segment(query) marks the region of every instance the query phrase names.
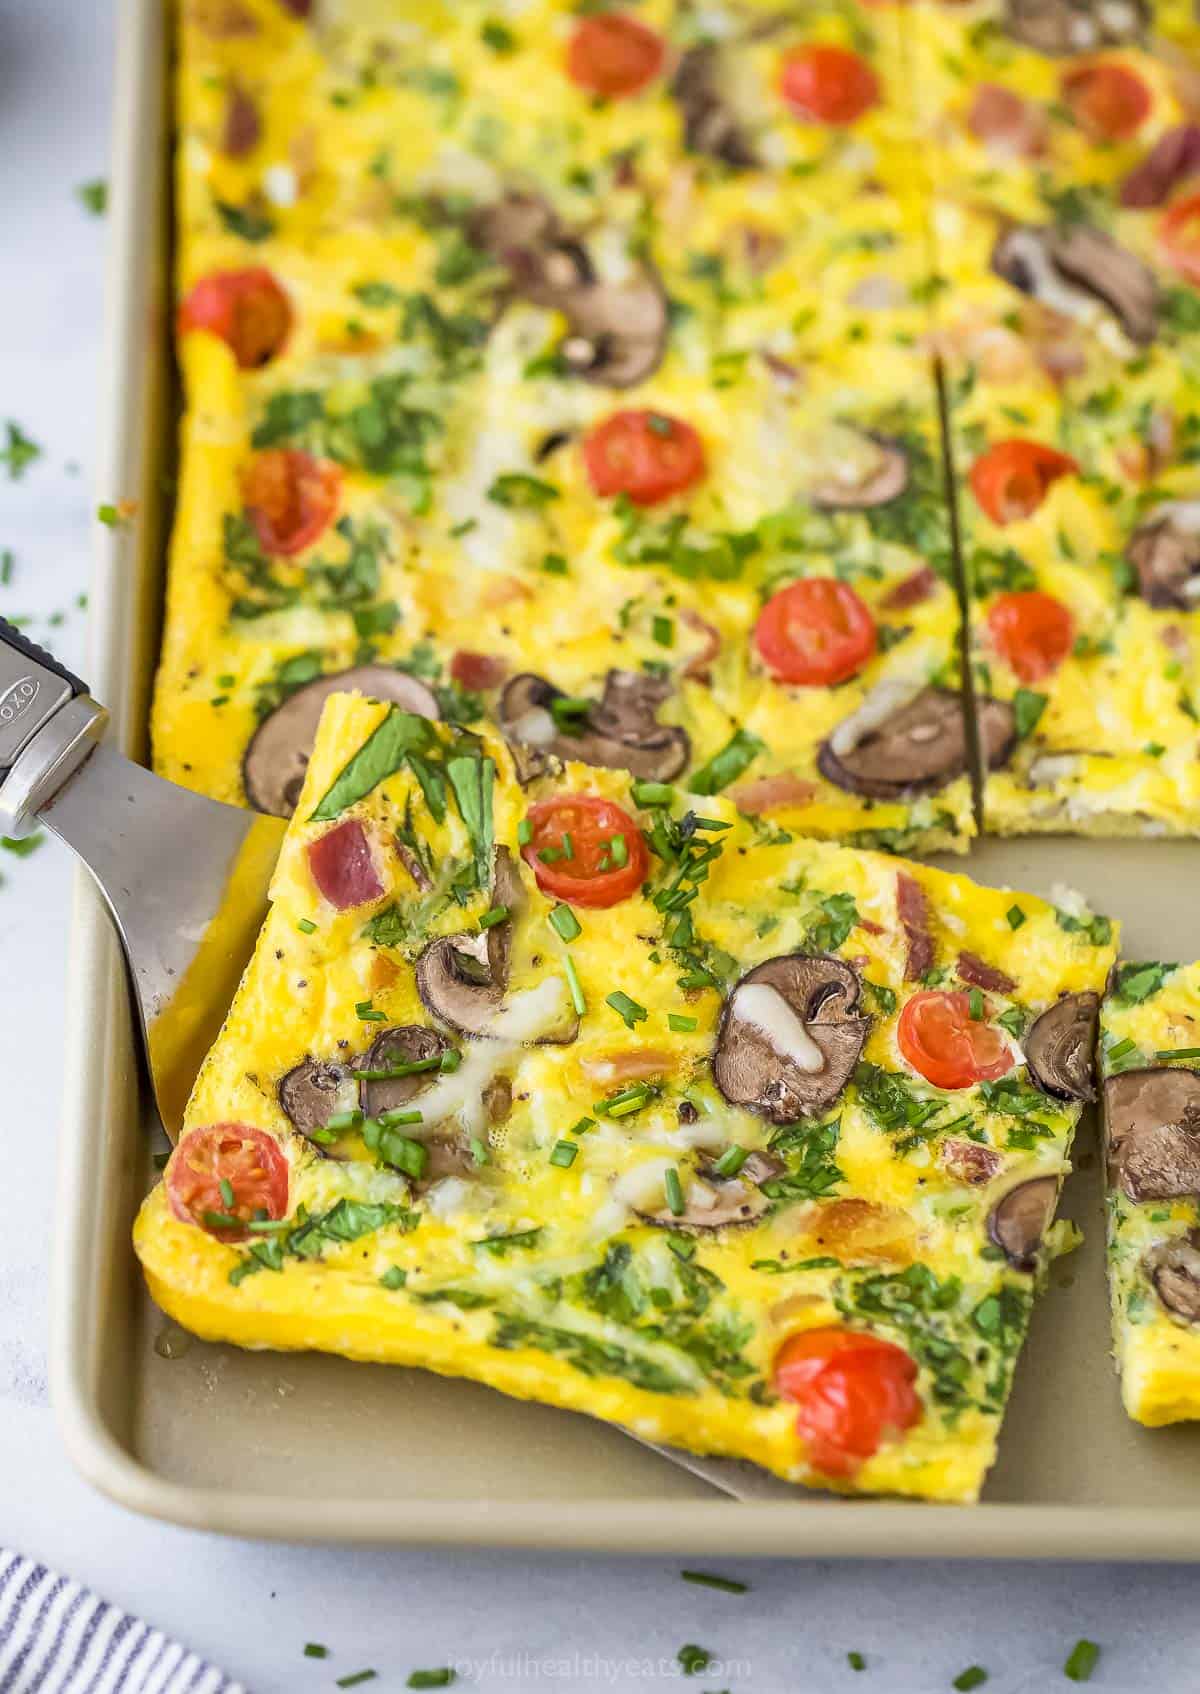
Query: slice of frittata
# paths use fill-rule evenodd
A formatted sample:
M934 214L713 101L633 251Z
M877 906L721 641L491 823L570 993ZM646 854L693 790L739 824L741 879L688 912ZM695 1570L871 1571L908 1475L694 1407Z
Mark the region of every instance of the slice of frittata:
M1156 1425L1200 1417L1200 1099L1200 965L1122 963L1102 1007L1101 1051L1108 1178L1109 1250L1114 1346L1126 1411L1140 1423Z
M472 736L360 697L331 698L279 863L263 937L187 1108L184 1135L139 1216L134 1239L156 1301L199 1335L252 1347L315 1348L476 1378L508 1393L596 1414L658 1441L751 1460L796 1481L853 1492L973 1500L990 1464L1089 1073L1097 996L1115 956L1109 921L920 866L754 826L729 803L573 763L517 785L503 741Z

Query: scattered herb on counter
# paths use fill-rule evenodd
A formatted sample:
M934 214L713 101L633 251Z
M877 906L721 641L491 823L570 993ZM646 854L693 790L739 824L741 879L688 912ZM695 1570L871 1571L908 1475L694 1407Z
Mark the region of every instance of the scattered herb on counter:
M1081 1637L1074 1646L1063 1667L1063 1674L1070 1680L1077 1682L1084 1682L1090 1679L1100 1657L1100 1646L1093 1641Z
M9 419L6 424L6 446L0 450L0 463L7 466L9 480L21 480L27 467L42 455L42 448L22 432L19 425Z
M988 1673L984 1668L978 1665L973 1665L967 1668L954 1678L952 1686L963 1694L980 1686L988 1680Z
M749 1584L715 1574L695 1570L685 1569L679 1572L683 1581L733 1594L743 1594L749 1591Z
M351 1688L377 1678L378 1673L373 1669L365 1669L354 1673L351 1673L337 1679L336 1686L345 1689Z
M860 1651L854 1650L849 1650L846 1655L848 1663L851 1669L855 1671L862 1671L866 1669L866 1660L864 1655Z
M407 1679L406 1686L411 1689L421 1689L445 1687L454 1683L456 1679L456 1671L451 1667L439 1667L428 1669L418 1669L411 1672Z
M46 840L45 832L39 831L20 838L0 836L0 848L18 858L27 858L39 850Z
M108 203L108 183L103 179L97 178L79 185L76 190L76 196L86 211L97 218L106 214Z
M309 1642L304 1645L304 1656L316 1659L326 1659L329 1655L329 1649L323 1643Z
M685 1676L697 1675L711 1665L713 1656L710 1651L690 1642L681 1647L677 1654L677 1660Z

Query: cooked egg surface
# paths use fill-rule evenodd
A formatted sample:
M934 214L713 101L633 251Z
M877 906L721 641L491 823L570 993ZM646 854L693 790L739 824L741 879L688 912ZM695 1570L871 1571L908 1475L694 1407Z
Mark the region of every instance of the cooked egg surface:
M137 1219L134 1243L158 1305L195 1333L256 1348L313 1348L473 1377L508 1393L588 1412L665 1443L752 1460L791 1480L857 1493L973 1500L988 1468L1033 1298L1055 1236L1051 1219L1078 1115L1079 1054L1053 1032L1099 995L1116 954L1116 927L1072 898L1062 907L879 854L819 843L741 816L731 801L571 763L518 785L505 741L484 725L481 739L361 697L335 694L327 706L272 887L273 904L256 953L188 1105L183 1138ZM866 1372L864 1423L848 1429L826 1410L839 1372Z
M1123 961L1103 1006L1101 1049L1109 1164L1108 1221L1114 1348L1125 1406L1132 1419L1153 1426L1200 1416L1200 1220L1195 1191L1200 1136L1200 966Z

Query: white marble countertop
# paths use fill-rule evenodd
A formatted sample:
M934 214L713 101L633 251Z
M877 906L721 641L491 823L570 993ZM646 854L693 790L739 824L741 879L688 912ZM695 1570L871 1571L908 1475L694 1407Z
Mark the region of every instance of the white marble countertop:
M221 1541L137 1519L94 1495L70 1469L56 1433L46 1387L47 1244L51 1233L69 863L50 843L27 860L0 854L0 954L5 966L0 1011L6 1165L0 1216L0 1540L62 1567L221 1663L257 1694L332 1689L336 1676L374 1666L380 1691L402 1688L411 1668L458 1664L469 1687L625 1688L679 1674L674 1655L684 1642L698 1642L726 1662L685 1685L747 1694L914 1693L942 1690L969 1664L989 1669L988 1694L1069 1689L1060 1667L1075 1639L1087 1635L1104 1646L1092 1687L1129 1694L1178 1694L1200 1687L1197 1577L1193 1568L801 1563L713 1564L752 1584L740 1597L682 1584L677 1561L284 1547ZM11 582L0 585L0 613L30 617L30 633L74 666L83 663L84 614L76 600L86 587L95 503L113 492L93 490L104 221L85 211L76 188L105 174L113 25L110 0L0 0L0 451L11 418L43 449L18 482L0 470L0 551L14 554ZM322 1663L302 1657L305 1640L326 1641L335 1655ZM846 1662L850 1649L866 1655L861 1677Z

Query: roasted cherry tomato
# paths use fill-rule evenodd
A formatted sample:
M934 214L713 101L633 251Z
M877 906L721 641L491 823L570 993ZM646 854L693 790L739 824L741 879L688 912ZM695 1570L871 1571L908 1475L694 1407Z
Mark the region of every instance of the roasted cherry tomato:
M876 626L872 615L854 589L833 577L810 577L794 583L773 595L762 608L754 632L754 643L767 668L778 681L802 685L830 685L842 682L856 674L876 652Z
M833 44L812 43L788 55L782 66L780 86L784 99L800 115L812 121L833 125L847 125L856 121L880 100L880 83L871 66L855 52Z
M282 350L292 326L292 310L287 296L270 271L260 266L243 270L213 273L197 281L179 308L178 323L180 334L200 330L216 334L230 346L240 367L250 369L264 366Z
M1142 78L1126 66L1115 63L1097 63L1066 70L1061 81L1062 99L1080 125L1093 137L1100 140L1122 140L1134 135L1150 113L1152 102L1150 91Z
M340 911L366 904L381 897L385 890L377 869L366 829L358 819L348 819L310 843L307 850L311 874L322 896Z
M294 555L313 543L333 521L338 508L342 474L336 465L297 449L272 448L255 455L243 475L242 490L246 510L265 552L280 555Z
M595 94L610 98L630 95L641 90L661 72L665 57L665 47L662 37L638 19L620 12L604 12L582 19L575 27L568 44L566 65L568 77L579 86Z
M287 1159L275 1140L263 1130L235 1122L223 1122L194 1129L181 1139L168 1164L165 1177L167 1196L175 1216L227 1241L242 1240L256 1215L275 1221L287 1215L289 1174Z
M994 601L986 616L990 642L1023 682L1034 682L1052 673L1071 651L1074 637L1074 625L1070 612L1060 600L1040 590L1004 593Z
M776 1392L798 1406L796 1425L813 1466L830 1477L850 1475L889 1438L899 1435L919 1422L924 1409L913 1385L917 1376L916 1362L901 1347L869 1334L829 1325L791 1335L776 1356L773 1373Z
M521 850L544 894L579 907L600 908L610 907L632 894L645 879L648 861L647 850L635 821L619 806L597 795L566 794L534 804L528 814L532 837Z
M1159 226L1159 238L1168 258L1176 270L1194 285L1200 287L1200 192L1187 196L1173 204L1165 214Z
M650 506L685 490L705 476L706 464L703 444L697 432L686 422L654 411L629 409L616 412L591 430L583 442L584 461L592 488L599 496L625 495L637 505Z
M976 459L969 473L970 484L976 500L988 517L1000 525L1027 519L1039 508L1049 488L1059 477L1079 471L1078 464L1072 457L1040 443L1019 439L1009 439L994 444Z
M931 990L915 994L905 1006L897 1025L897 1042L907 1063L937 1087L949 1090L965 1088L981 1081L998 1079L1013 1067L1013 1054L1002 1032L986 1021L971 1017L971 996L968 992Z

